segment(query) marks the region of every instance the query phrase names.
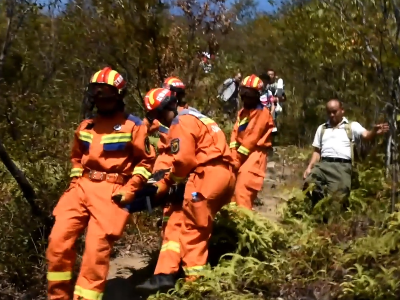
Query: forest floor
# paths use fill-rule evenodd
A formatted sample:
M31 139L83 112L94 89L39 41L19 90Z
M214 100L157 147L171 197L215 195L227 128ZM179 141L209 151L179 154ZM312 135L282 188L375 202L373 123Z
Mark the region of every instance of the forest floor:
M111 261L109 275L103 300L134 300L147 299L148 295L140 295L135 290L135 286L141 283L151 276L153 273L158 255L159 247L158 238L154 235L148 239L151 241L146 241L146 246L133 249L130 246L121 251L118 256ZM259 213L271 220L279 221L280 211L284 206L288 199L292 188L302 186L301 178L304 167L300 162L294 162L293 149L282 147L276 147L274 152L267 165L267 175L264 181L264 185L263 190L259 193L255 208Z

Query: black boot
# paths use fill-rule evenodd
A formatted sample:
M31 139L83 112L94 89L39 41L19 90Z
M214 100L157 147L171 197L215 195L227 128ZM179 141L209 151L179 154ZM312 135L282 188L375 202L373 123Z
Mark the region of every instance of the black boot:
M166 292L170 289L175 287L175 275L173 274L155 274L157 275L153 275L150 279L147 280L142 284L139 285L135 288L139 291L147 292L152 293L156 293L157 291Z

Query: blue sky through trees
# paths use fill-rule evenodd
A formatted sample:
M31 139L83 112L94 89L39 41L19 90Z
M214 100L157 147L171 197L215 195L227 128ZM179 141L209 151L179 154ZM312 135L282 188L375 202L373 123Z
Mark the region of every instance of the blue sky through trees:
M262 11L271 12L274 10L274 6L271 5L268 0L258 0L256 1L257 5L257 10ZM228 5L229 4L231 4L235 3L235 0L227 0ZM47 3L50 1L46 0L39 0L40 3ZM61 0L61 3L66 4L64 3L69 2L65 0ZM174 9L173 11L175 12Z

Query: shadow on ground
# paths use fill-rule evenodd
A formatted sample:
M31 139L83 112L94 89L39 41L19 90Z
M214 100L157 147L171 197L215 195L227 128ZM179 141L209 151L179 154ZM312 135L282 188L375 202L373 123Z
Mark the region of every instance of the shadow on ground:
M147 299L151 294L144 294L137 291L135 287L151 277L154 271L157 261L158 255L158 251L149 254L149 258L148 265L145 267L140 269L128 268L124 268L132 274L128 278L118 277L107 280L104 295L102 299L105 300L139 300Z

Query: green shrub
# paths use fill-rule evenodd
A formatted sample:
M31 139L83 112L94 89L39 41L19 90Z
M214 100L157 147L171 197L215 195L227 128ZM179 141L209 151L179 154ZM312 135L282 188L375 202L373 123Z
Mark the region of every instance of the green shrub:
M360 189L353 191L350 198L350 208L345 212L340 212L341 206L335 207L332 199L327 198L311 211L301 190L293 190L292 197L284 211L282 222L275 224L259 215L241 209L226 207L216 216L215 231L219 234L214 236L210 244L211 254L214 247L224 247L233 253L223 255L215 268L209 268L201 279L188 283L179 282L175 290L167 294L154 295L151 299L279 299L347 299L398 299L400 279L400 274L397 269L399 263L400 213L387 214L389 190L380 168L361 171L362 184ZM330 210L327 223L321 222L320 215Z

